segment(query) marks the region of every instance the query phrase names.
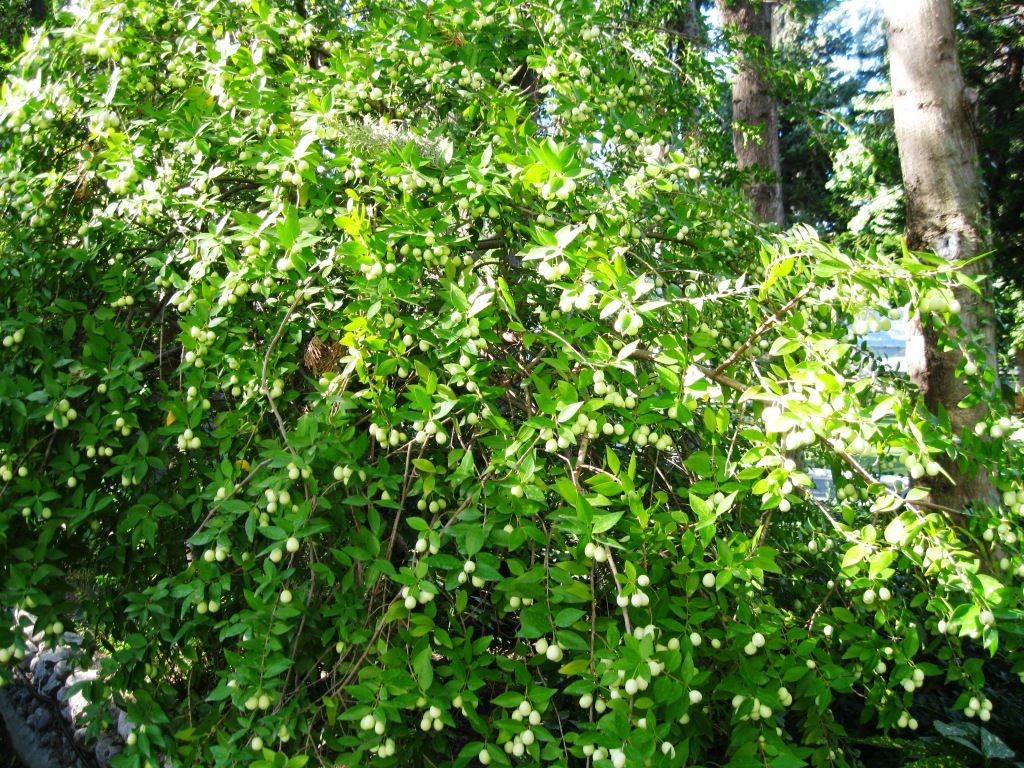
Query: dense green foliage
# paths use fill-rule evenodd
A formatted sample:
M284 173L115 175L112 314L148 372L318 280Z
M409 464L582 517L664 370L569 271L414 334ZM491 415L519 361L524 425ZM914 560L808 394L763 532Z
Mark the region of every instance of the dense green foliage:
M0 0L0 80L5 75L11 61L18 53L27 34L31 31L31 27L42 23L50 17L50 5L44 0Z
M18 658L27 632L81 631L85 652L105 655L103 678L83 687L97 732L110 696L138 725L117 765L303 765L468 765L683 765L706 760L740 766L848 765L850 757L829 702L853 692L880 729L917 727L908 710L925 679L940 676L963 692L956 707L988 721L981 649L1018 663L1021 588L1019 442L977 351L961 338L947 286L956 271L923 255L843 254L807 229L759 236L728 176L717 76L700 54L644 23L622 27L610 9L451 0L387 8L330 8L309 19L269 2L129 3L81 2L31 45L5 83L0 108L0 297L0 605L27 609L18 626L0 625L0 662ZM992 400L985 435L956 435L926 412L908 382L871 358L859 341L907 305L926 314L969 352L961 369L975 397ZM933 507L920 487L904 498L876 479L882 460L899 458L908 475L926 482L943 454L988 471L1004 494L959 511ZM791 453L831 468L840 498L820 503Z
M976 90L977 101L975 105L981 149L981 164L985 193L985 211L993 239L1002 255L1000 272L1020 282L1024 269L1020 255L1024 239L1024 196L1019 187L1024 171L1024 71L1024 17L1018 4L988 0L972 0L959 6L960 53L966 81Z

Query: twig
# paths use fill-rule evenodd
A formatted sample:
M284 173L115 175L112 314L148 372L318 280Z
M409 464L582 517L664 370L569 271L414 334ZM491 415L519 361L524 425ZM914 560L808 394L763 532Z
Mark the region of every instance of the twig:
M622 594L622 588L612 554L609 550L607 562L612 573L618 594ZM632 635L632 630L631 623L628 611L628 606L623 606L622 611L625 627L628 633Z
M762 323L747 340L737 347L729 357L714 369L713 374L719 375L733 364L755 341L775 324L785 314L796 306L817 284L810 282L792 299Z
M277 331L270 344L264 357L261 374L261 387L270 404L271 409L276 419L286 449L290 451L297 456L297 451L290 445L281 415L276 405L270 389L267 385L267 371L270 358L283 333L285 327L290 319L292 313L304 297L304 290L313 281L313 276L309 276L296 291L296 295L286 312Z

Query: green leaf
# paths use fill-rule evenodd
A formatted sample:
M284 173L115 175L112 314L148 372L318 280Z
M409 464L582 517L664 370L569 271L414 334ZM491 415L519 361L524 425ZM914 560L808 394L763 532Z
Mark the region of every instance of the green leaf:
M577 402L561 408L557 416L558 423L565 423L574 417L585 404L581 402Z
M277 220L277 234L283 248L287 249L291 248L300 232L297 209L293 206L285 205L285 216Z
M896 517L886 527L884 534L884 538L887 543L895 545L902 544L906 533L906 528L901 517Z
M471 527L466 532L465 543L466 553L469 557L475 555L481 550L486 539L486 534L483 528L475 527Z
M624 515L624 510L619 510L615 512L594 515L593 520L593 534L599 534L608 531L614 527Z
M555 625L559 627L569 627L581 619L586 615L583 610L572 608L566 608L559 611L555 618Z
M808 764L803 760L790 753L785 753L777 756L770 761L769 765L773 768L802 768Z
M761 285L758 298L762 301L766 298L769 290L777 281L789 275L792 271L795 265L795 259L792 257L785 257L772 263L767 270L765 278Z
M712 477L713 473L710 456L704 451L698 451L687 457L684 461L684 465L693 472L700 477Z
M413 657L412 662L413 670L420 688L424 692L428 691L432 685L434 673L432 657L432 649L429 642L422 642L419 646Z
M523 610L520 615L520 620L521 628L518 635L525 638L537 638L543 636L549 636L552 631L551 621L545 606L541 605L533 605Z
M981 752L987 759L1012 760L1015 756L1015 752L1010 749L1004 741L984 727L980 727L980 732Z
M845 554L842 563L842 567L846 568L856 564L862 561L868 552L861 545L855 544L848 549Z

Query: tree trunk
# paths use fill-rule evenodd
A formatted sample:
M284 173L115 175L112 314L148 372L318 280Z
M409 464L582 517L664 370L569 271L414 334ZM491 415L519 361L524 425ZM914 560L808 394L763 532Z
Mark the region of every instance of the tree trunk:
M683 0L676 12L676 23L672 26L692 45L704 44L703 26L701 22L699 5L697 0Z
M978 148L972 93L964 86L955 45L952 0L886 0L885 11L894 104L895 127L907 203L907 245L910 250L932 252L948 260L972 259L981 251L981 240L978 223L979 195L976 162ZM944 408L957 434L972 429L985 412L985 406L962 410L958 404L968 392L954 374L962 355L938 349L938 330L916 313L908 323L906 360L909 375L922 392L926 406L934 415ZM992 489L985 474L970 468L963 473L954 461L943 462L954 483L941 476L928 479L932 501L957 509L972 500L989 502ZM970 291L959 287L954 293L960 304L961 333L965 339L976 338L986 351L987 359L975 361L996 367L994 325L991 305ZM987 272L987 265L978 260L965 270L969 275Z
M37 25L43 22L49 17L50 9L46 1L47 0L31 0L30 5L30 13L33 20Z
M733 142L738 168L750 176L743 185L743 190L759 220L782 225L784 221L779 140L779 122L777 105L764 73L766 58L772 47L772 3L753 0L718 0L723 26L734 29L737 42L747 52L740 55L740 63L733 85Z

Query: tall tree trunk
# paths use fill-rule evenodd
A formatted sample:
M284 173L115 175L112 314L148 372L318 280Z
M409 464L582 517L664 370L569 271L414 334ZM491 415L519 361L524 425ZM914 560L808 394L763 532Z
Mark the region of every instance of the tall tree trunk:
M704 42L703 26L701 22L700 11L698 0L683 0L676 11L675 23L670 25L684 36L690 45L696 45Z
M733 85L733 142L738 168L750 174L749 180L742 186L758 220L783 225L784 219L779 141L779 120L776 100L770 90L764 71L767 56L772 49L772 3L754 0L718 0L723 26L734 28L737 43L747 52L740 56L740 63Z
M979 194L976 161L978 149L972 93L965 88L955 44L952 0L886 0L885 9L896 132L907 204L907 245L911 250L932 252L948 260L971 259L980 253ZM917 312L908 324L906 361L909 375L922 391L927 408L934 414L945 408L956 432L971 430L984 413L984 406L964 410L957 406L967 393L954 374L962 355L938 349L938 330ZM989 501L992 488L983 472L961 471L956 462L943 462L954 483L941 476L929 479L932 501L957 509L970 500ZM967 289L959 288L954 293L961 306L962 336L977 339L987 352L986 364L995 367L995 334L991 305ZM970 275L987 272L987 265L978 260L966 269Z
M665 25L675 38L671 43L670 54L678 67L685 69L683 53L688 50L703 50L707 43L701 18L700 3L696 0L683 0L674 6L665 21Z
M50 9L46 0L31 0L30 5L30 13L34 22L38 24L43 22L49 17Z

